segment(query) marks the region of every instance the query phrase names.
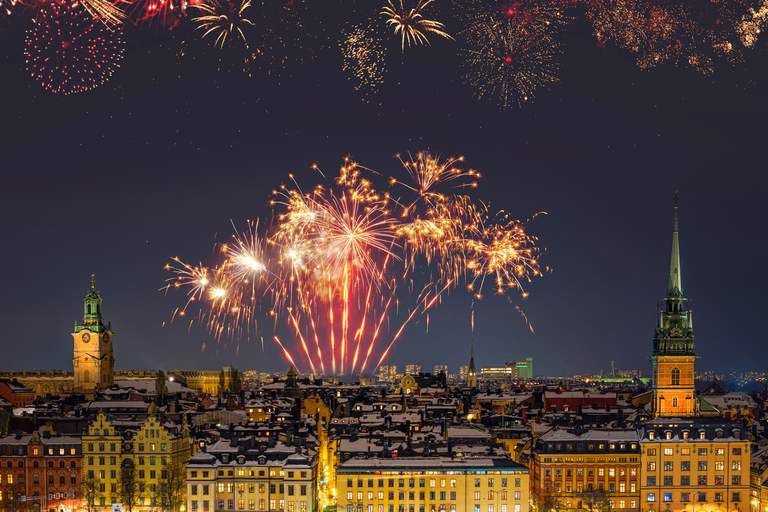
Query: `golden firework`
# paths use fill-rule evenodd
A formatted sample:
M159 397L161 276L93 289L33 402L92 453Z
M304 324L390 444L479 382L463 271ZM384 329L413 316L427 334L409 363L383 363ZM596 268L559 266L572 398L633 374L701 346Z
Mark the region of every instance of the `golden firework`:
M386 24L393 28L395 35L399 35L401 39L401 50L404 51L406 46L431 44L427 34L432 34L446 39L453 40L452 36L446 31L446 27L442 22L425 18L423 13L435 0L417 0L415 7L406 7L406 0L389 0L379 13L386 18Z
M126 17L125 12L109 0L81 0L80 2L89 14L102 22L109 27L113 27L122 24Z
M246 12L251 6L251 0L205 0L200 3L191 6L201 11L200 15L193 17L192 20L203 33L202 38L210 36L214 37L214 45L222 49L229 38L238 38L248 49L248 40L243 29L249 26L254 26L253 21L247 17Z
M393 197L391 192L379 192L373 181L383 176L347 158L334 178L329 180L314 166L325 181L305 191L291 175L291 183L274 190L271 204L275 209L275 222L262 237L257 222L219 248L220 262L210 267L186 264L176 257L165 267L173 273L166 288L186 288L187 301L173 316L187 317L187 311L199 305L197 317L215 338L255 334L257 313L263 309L275 322L282 318L295 340L295 349L275 332L272 338L288 362L304 361L312 373L365 373L381 364L412 323L440 303L448 290L465 283L477 300L482 297L486 281L493 281L498 294L517 289L526 297L523 285L540 274L536 238L526 233L523 224L504 215L490 219L487 207L456 189L475 188L481 173L463 167L463 157L443 159L423 151L407 159L400 158L402 177L388 180L403 196Z
M478 99L496 99L503 110L530 101L538 90L559 81L559 58L560 48L557 32L569 19L562 11L557 2L537 1L517 2L514 8L499 9L495 2L480 0L468 0L462 7L462 13L467 27L462 32L464 43L461 49L464 82L471 88Z
M362 97L366 102L377 92L383 83L386 70L385 52L382 44L374 27L369 24L361 24L353 27L345 33L339 44L342 57L342 70L353 83L353 87Z

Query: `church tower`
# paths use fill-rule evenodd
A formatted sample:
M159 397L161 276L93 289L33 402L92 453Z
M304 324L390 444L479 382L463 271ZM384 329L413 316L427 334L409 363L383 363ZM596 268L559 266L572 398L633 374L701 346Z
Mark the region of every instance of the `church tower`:
M468 365L466 381L466 386L469 388L477 388L477 377L474 358L474 341L471 346L469 365Z
M687 305L687 300L683 295L679 238L678 201L676 192L673 207L673 227L672 246L667 293L660 311L658 323L655 332L653 350L653 410L655 416L676 417L692 416L696 414L696 405L694 383L695 360L692 312Z
M105 325L102 320L102 300L100 294L95 287L95 277L92 273L90 288L84 299L84 314L82 322L75 324L72 334L74 346L73 353L74 392L92 396L95 389L102 389L113 384L114 358L112 344L112 335L111 324Z

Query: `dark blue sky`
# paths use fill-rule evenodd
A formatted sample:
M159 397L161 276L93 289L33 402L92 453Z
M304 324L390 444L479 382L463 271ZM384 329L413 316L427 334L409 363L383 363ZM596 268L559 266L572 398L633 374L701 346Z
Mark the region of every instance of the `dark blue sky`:
M23 17L0 26L1 117L0 132L2 267L5 271L0 294L2 369L71 368L71 325L81 314L81 300L92 271L104 297L104 312L116 331L115 348L118 368L216 368L228 363L243 368L283 368L275 346L233 341L216 344L203 332L163 325L180 297L160 294L166 260L176 254L193 261L207 258L215 238L230 236L230 222L269 214L266 203L270 190L291 171L311 182L308 166L315 161L332 170L348 152L368 166L389 174L397 171L393 153L429 149L442 154L465 154L467 162L484 173L479 195L522 218L542 209L550 213L530 226L547 250L544 259L555 271L533 284L524 307L537 332L529 334L512 305L490 295L479 307L476 357L481 367L531 355L540 375L598 371L614 359L618 367L648 369L657 300L664 295L671 237L671 196L675 187L681 190L681 227L684 288L695 310L696 345L702 369L761 369L766 367L764 317L766 273L764 124L768 107L766 57L760 48L738 67L707 78L676 67L641 73L622 51L596 47L587 27L578 22L564 37L562 83L522 108L500 113L494 105L475 102L460 81L449 45L392 55L387 85L375 105L360 104L338 69L335 53L328 48L314 63L302 63L276 83L217 70L209 51L177 63L177 39L152 32L130 32L128 58L113 82L91 93L69 98L42 95L22 70ZM468 301L460 290L432 315L429 335L421 325L411 329L393 351L391 362L448 363L453 369L467 361L469 348Z

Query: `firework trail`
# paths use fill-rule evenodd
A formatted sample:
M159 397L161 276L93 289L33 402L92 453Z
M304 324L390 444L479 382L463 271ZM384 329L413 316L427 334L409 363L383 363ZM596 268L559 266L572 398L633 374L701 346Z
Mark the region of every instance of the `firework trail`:
M193 318L203 324L214 337L255 335L258 313L283 321L295 342L287 344L285 336L272 335L284 358L292 364L303 363L314 374L351 374L375 371L410 326L440 304L447 292L463 283L479 301L488 281L499 295L513 290L526 297L525 285L541 274L536 237L528 234L522 223L501 212L492 216L485 205L462 192L476 190L480 172L463 168L463 157L443 159L424 151L406 158L398 157L402 176L387 179L347 157L335 178L329 180L315 167L324 181L305 191L293 177L274 191L270 204L276 212L269 230L260 230L257 222L218 249L222 261L213 266L193 265L174 257L165 268L173 273L165 289L180 288L186 292L186 300L174 313L174 317L186 317L189 310L197 310ZM383 193L374 186L374 180L387 181L391 189Z

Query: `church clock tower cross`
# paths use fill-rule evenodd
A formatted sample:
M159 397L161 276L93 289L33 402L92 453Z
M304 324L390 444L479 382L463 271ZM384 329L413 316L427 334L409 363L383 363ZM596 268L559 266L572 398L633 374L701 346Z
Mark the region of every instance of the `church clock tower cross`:
M72 333L73 341L73 357L74 391L92 398L94 390L106 388L113 383L114 358L112 344L113 333L110 324L104 324L102 320L102 301L101 296L95 286L95 275L91 274L90 290L84 296L84 311L82 323L76 322Z

